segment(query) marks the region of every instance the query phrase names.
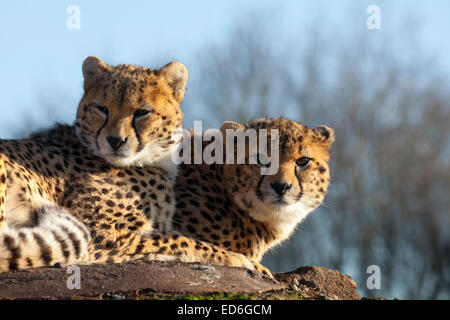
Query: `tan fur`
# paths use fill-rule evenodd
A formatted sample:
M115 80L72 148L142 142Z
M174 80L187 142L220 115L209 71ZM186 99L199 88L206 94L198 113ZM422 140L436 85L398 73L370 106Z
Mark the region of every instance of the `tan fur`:
M7 227L6 222L4 218L4 210L5 212L4 204L6 193L6 179L7 175L3 158L3 157L0 153L0 229L5 228Z

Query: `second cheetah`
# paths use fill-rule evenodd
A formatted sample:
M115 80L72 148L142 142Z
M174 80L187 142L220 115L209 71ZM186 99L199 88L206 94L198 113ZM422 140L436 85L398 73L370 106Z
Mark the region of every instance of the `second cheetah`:
M259 129L267 129L270 141L270 129L279 129L279 169L275 175L261 175L260 168L263 164L249 164L248 156L245 164L181 164L175 189L177 202L174 220L174 228L189 236L215 245L225 249L244 254L252 261L260 261L265 253L271 248L287 239L293 232L296 226L311 212L321 204L327 190L330 178L329 169L329 150L334 139L334 134L331 128L324 126L311 129L294 121L281 118L275 119L257 119L243 125L233 122L225 122L221 129L224 137L227 129L240 130Z

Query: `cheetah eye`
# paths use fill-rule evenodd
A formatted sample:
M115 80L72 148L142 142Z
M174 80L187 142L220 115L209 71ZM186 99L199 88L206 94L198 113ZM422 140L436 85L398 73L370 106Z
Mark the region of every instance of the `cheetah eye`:
M135 119L142 118L150 114L151 112L150 110L144 109L139 109L135 111L133 115Z
M96 105L98 104L94 105L97 110L102 114L106 116L109 114L109 109L107 107L100 105Z
M308 157L300 157L300 158L296 160L296 166L303 168L306 168L312 159Z

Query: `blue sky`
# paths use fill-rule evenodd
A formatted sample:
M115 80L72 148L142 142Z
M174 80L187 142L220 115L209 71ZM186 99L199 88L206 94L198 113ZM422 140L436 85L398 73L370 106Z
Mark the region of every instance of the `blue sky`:
M196 55L205 45L224 36L237 20L245 17L246 13L257 12L266 7L280 22L280 31L288 35L291 29L308 25L314 22L325 28L338 24L345 33L365 26L367 6L373 4L379 5L382 13L382 29L375 32L398 33L402 24L409 21L426 47L420 49L435 54L446 73L450 72L450 44L448 40L450 28L450 2L433 0L397 1L366 0L354 1L327 1L321 0L299 1L240 0L217 1L139 1L135 0L121 1L48 1L15 0L2 3L0 10L0 61L1 67L0 88L1 97L0 138L8 138L12 136L11 132L27 118L36 119L46 124L56 120L68 122L72 121L82 90L81 63L87 55L97 55L109 63L154 63L149 67L158 67L172 60L182 61L190 68L190 77L195 77ZM81 10L81 30L70 30L65 26L69 15L66 11L69 5L78 5ZM43 116L40 102L47 99L60 105L60 110Z

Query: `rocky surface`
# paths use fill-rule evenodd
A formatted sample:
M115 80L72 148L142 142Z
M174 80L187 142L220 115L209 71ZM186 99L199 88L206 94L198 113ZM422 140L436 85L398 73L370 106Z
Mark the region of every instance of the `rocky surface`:
M356 292L357 284L351 277L334 270L330 270L322 267L314 266L306 266L287 273L281 273L276 275L277 280L286 284L288 289L292 290L301 294L301 296L315 298L322 297L327 299L342 300L357 300L362 299L357 291Z
M342 274L336 271L318 267L303 267L288 273L281 273L276 275L278 282L255 272L240 268L230 268L218 266L207 266L195 263L151 262L136 261L123 264L91 265L79 266L80 273L79 290L77 286L76 277L73 270L65 268L45 268L0 274L0 299L75 299L79 298L146 299L202 298L229 299L302 299L306 298L335 299L361 299L356 290L356 284L351 277Z

